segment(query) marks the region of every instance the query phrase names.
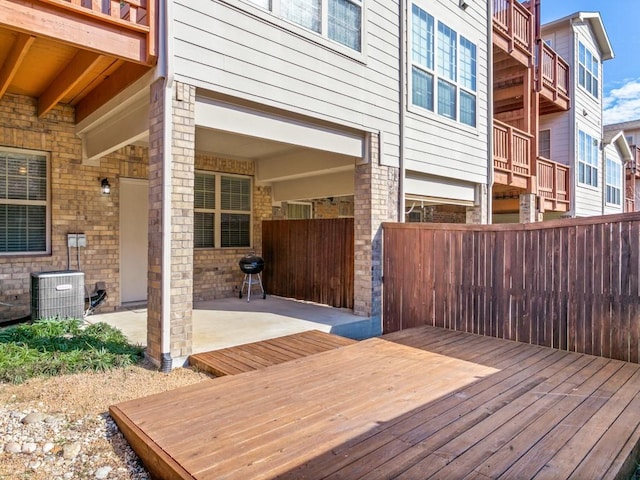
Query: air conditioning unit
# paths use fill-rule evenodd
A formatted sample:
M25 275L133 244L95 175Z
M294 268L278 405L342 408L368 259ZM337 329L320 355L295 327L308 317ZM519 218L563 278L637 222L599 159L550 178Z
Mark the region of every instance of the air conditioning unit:
M64 318L69 317L82 319L84 312L84 273L75 271L54 271L52 272L35 272L31 274L31 316L34 321L43 318L57 317Z

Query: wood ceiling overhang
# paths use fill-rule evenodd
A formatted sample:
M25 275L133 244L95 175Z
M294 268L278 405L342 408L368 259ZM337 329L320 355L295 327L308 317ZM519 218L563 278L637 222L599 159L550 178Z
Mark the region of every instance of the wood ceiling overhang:
M30 96L38 99L38 114L41 118L58 103L68 104L76 107L76 121L82 120L153 67L157 57L157 31L156 13L157 0L34 0L0 0L0 98L7 93Z

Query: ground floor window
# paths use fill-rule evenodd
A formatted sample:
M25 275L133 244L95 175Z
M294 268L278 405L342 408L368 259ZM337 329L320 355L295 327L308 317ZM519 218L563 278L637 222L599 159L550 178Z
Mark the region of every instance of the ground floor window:
M46 253L49 245L47 220L49 216L48 167L48 153L14 149L0 148L0 254Z
M195 176L194 197L194 248L203 248L247 247L251 247L251 228L252 182L250 177L204 172L196 172Z

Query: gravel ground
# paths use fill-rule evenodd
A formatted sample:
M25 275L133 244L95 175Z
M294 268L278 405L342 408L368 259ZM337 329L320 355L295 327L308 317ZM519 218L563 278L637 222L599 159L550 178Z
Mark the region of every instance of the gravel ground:
M110 405L206 380L209 375L182 367L166 375L147 365L142 365L100 373L88 373L32 380L20 385L0 384L0 479L64 480L69 479L149 479L148 474L107 412Z

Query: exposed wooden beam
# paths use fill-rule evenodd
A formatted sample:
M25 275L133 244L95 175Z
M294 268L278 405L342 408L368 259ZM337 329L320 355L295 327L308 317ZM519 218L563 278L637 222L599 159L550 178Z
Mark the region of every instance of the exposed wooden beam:
M103 56L89 51L80 50L66 67L40 96L38 104L38 116L42 117L56 105L87 73Z
M493 209L493 213L518 213L520 205L518 198L498 199L494 198L492 203Z
M147 66L137 64L127 63L118 68L115 72L106 78L100 84L99 88L95 89L80 101L76 106L76 122L80 122L120 92L133 83L151 69Z
M10 84L28 51L35 39L35 37L25 34L18 34L15 42L4 63L0 68L0 98L2 98L6 92Z
M88 9L78 6L79 2L11 0L0 0L0 26L8 29L55 40L77 47L139 63L146 63L150 61L147 46L149 27L131 24L113 19L105 15L95 14Z

